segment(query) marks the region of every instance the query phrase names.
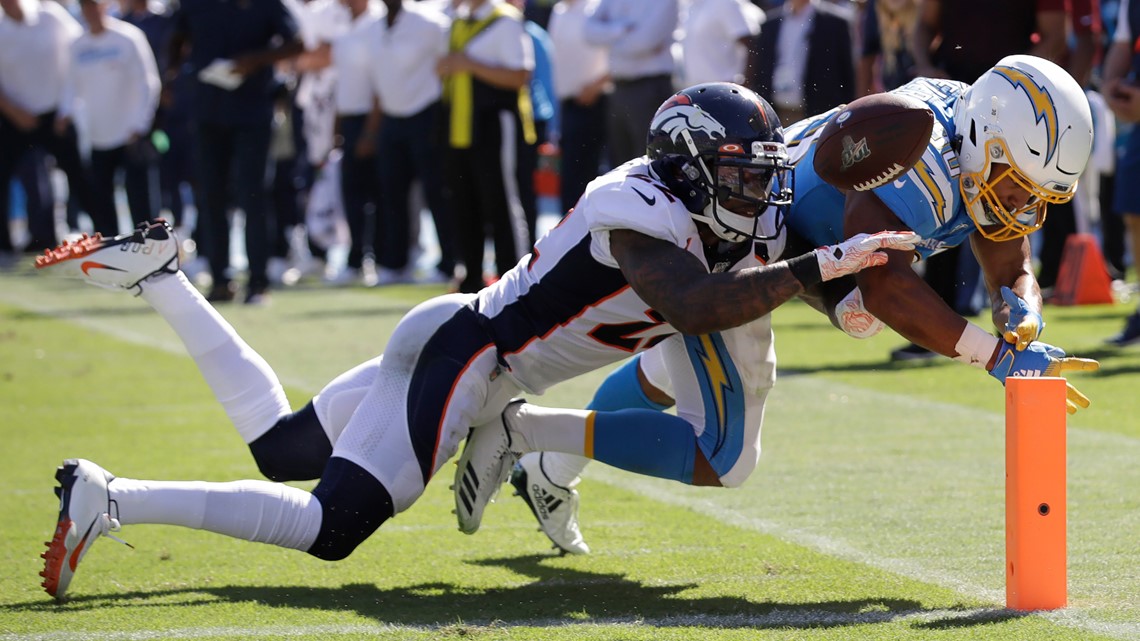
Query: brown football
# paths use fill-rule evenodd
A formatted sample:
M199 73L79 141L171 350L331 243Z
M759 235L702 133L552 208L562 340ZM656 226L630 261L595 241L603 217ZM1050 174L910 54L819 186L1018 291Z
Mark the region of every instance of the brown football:
M816 173L831 185L843 190L867 191L888 183L900 177L917 163L927 147L934 125L934 113L922 102L914 98L890 93L880 93L862 97L841 108L825 126L817 142L813 164Z

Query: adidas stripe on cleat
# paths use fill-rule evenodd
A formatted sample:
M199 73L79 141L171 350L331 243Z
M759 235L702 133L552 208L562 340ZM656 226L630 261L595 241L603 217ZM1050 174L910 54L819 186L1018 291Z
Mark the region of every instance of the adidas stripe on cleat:
M41 573L43 589L58 600L64 600L78 565L98 538L105 535L132 547L108 532L120 530L119 521L110 515L112 504L109 497L108 484L115 477L93 462L82 459L67 459L54 475L59 484L55 491L60 500L59 516L52 540L46 543L47 549L41 556L45 562Z
M469 434L463 451L458 461L453 488L459 530L467 534L473 534L479 529L484 509L493 499L508 476L517 458L511 450L511 436L501 414L498 419L489 424L473 427ZM516 399L512 404L524 402Z
M95 285L115 289L136 289L145 280L158 274L176 273L179 268L178 241L168 222L158 220L140 223L133 232L108 239L99 234L83 237L75 241L67 241L37 257L35 263L36 269L46 269L68 277L78 278Z
M549 538L556 549L566 554L586 554L590 551L581 534L578 523L579 494L576 490L557 485L550 481L542 467L542 454L533 454L521 458L512 471L510 481L516 490L515 494L524 500L539 523L539 530Z

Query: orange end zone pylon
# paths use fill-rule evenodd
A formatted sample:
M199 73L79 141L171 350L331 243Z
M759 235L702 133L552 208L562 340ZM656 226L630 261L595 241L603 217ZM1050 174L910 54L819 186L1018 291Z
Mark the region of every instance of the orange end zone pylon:
M1025 611L1063 608L1067 601L1066 498L1066 384L1064 379L1055 377L1021 378L1011 377L1006 380L1006 608Z

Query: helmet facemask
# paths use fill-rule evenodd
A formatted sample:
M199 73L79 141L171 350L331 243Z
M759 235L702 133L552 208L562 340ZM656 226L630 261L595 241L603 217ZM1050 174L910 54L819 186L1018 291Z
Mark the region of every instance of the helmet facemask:
M743 242L747 240L771 240L781 237L784 207L791 204L793 191L792 180L793 173L784 143L752 141L750 150L738 143L724 143L713 153L700 154L689 132L683 130L681 137L695 161L684 163L682 170L686 179L702 193L703 207L696 208L691 215L695 220L705 223L719 238L731 242Z
M1074 193L1060 194L1042 189L1018 169L1009 153L1003 138L993 136L985 144L986 162L981 172L964 172L960 184L960 190L969 214L977 225L979 233L988 239L999 242L1020 238L1037 230L1043 225L1047 214L1047 205L1068 202ZM1011 212L1003 205L994 188L1004 179L1008 179L1029 193L1027 203Z

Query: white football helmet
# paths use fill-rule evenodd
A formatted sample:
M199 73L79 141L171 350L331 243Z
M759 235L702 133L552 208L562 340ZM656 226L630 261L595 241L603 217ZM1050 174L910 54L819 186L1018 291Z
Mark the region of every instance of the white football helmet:
M1006 56L973 83L959 99L954 110L954 125L960 141L961 193L970 215L985 238L1001 241L1022 237L1040 228L1044 221L1048 203L1065 203L1073 198L1078 180L1090 156L1093 138L1091 111L1086 96L1077 82L1062 68L1048 60L1028 55ZM1030 193L1028 204L1009 212L994 194L993 186L1007 176Z

